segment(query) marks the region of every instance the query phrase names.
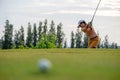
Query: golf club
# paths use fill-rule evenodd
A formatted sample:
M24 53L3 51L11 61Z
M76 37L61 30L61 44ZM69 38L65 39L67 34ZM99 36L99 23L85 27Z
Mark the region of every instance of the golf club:
M89 23L90 26L92 26L93 21L97 11L100 4L101 0L99 0L98 4L96 8L92 18L90 22Z

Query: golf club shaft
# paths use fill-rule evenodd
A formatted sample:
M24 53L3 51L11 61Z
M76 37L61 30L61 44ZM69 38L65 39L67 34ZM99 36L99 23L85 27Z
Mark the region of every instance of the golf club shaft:
M99 0L99 2L96 8L92 18L90 22L92 26L92 23L94 19L95 15L100 4L101 0Z

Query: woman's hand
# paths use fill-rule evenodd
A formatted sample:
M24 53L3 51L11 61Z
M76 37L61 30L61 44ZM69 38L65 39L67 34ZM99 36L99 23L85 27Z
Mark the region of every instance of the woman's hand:
M88 27L92 27L92 22L88 22Z

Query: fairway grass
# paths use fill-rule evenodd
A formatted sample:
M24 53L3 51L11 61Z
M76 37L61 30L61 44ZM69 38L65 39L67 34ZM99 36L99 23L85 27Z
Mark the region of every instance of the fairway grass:
M120 80L120 50L118 49L13 49L9 50L0 50L0 80ZM44 73L44 74L39 71L37 64L38 60L42 58L45 58L51 61L52 65L53 65L51 70L47 73Z

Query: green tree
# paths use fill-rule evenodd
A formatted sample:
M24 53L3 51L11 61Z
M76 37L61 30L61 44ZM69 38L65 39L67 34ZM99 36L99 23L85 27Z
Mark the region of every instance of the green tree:
M26 46L30 48L31 47L33 46L31 46L32 40L32 30L31 32L32 28L31 30L31 25L32 24L28 23L28 28L26 41Z
M82 32L79 31L79 29L77 29L76 36L76 48L82 48Z
M73 30L71 33L71 48L74 48L75 44L75 36Z
M65 40L64 43L64 48L67 48L67 40Z
M48 34L47 37L47 44L48 42L47 46L48 44L47 48L55 48L56 46L56 36L53 34Z
M115 49L119 48L118 47L117 43L115 43Z
M33 31L33 46L35 47L37 44L37 31L36 24L34 24L33 28L34 26Z
M42 22L39 22L38 33L38 41L41 39L42 35Z
M118 48L117 43L112 42L111 47L112 48L117 49Z
M40 39L38 44L37 47L38 48L56 48L55 41L55 35L52 35L52 38L50 40L49 36L50 34L47 35L43 33L41 39Z
M47 48L47 37L45 33L43 33L40 40L39 41L38 46L37 44L37 48Z
M54 21L51 21L50 28L47 34L47 20L45 20L43 28L43 31L41 39L39 40L39 44L36 46L39 48L56 48L56 39L55 30L55 26ZM46 26L46 27L45 28L45 26Z
M0 42L0 49L2 49L2 48L3 44L2 46L3 42L3 37L1 37Z
M104 48L109 48L108 36L107 34L105 37L104 44Z
M52 19L50 26L49 34L50 32L50 34L54 34L55 35L56 34L55 29L55 24L53 20Z
M4 34L3 44L2 48L5 49L11 49L13 45L12 36L13 38L13 25L11 24L9 24L9 20L6 20L6 22Z
M24 48L25 44L24 46L25 43L24 36L24 29L22 25L19 32L20 32L20 48Z
M20 41L20 32L16 30L15 30L14 43L15 48L19 48L20 44L21 46Z
M64 39L64 34L62 30L62 23L61 23L57 25L57 41L56 39L57 43L57 48L62 48L62 44Z
M43 32L46 36L47 32L47 19L45 19L43 28Z
M83 44L83 48L87 48L88 46L88 38L86 34L84 34L83 42L84 40Z
M100 46L102 48L104 48L104 41L105 40L101 41Z
M55 26L54 21L51 21L49 33L48 31L47 39L48 41L52 46L51 47L53 46L54 48L56 45L56 39Z
M113 41L110 47L112 48L115 48L115 43Z

